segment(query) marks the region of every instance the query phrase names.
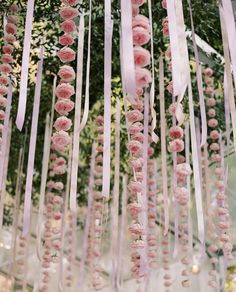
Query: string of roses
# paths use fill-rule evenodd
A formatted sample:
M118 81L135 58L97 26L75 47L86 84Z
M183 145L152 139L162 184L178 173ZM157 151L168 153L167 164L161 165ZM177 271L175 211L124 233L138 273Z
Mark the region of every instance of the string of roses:
M76 54L74 50L69 47L74 44L74 37L73 33L76 32L76 25L73 19L79 15L79 10L71 6L78 4L79 0L60 0L64 5L60 10L59 14L63 21L61 24L61 28L63 35L59 37L59 44L63 46L59 51L58 56L61 62L65 64L59 70L58 75L60 78L60 83L56 89L56 94L57 100L55 104L55 110L60 115L56 120L54 124L55 131L51 138L51 150L55 152L50 154L51 162L49 166L51 170L48 175L52 178L47 183L48 190L46 194L46 219L44 235L44 250L42 262L42 289L47 292L50 279L49 270L51 262L58 263L60 259L60 253L62 248L61 243L62 236L61 231L62 219L62 209L64 205L63 195L64 189L64 185L60 180L61 175L65 174L67 169L67 163L65 158L71 139L68 133L72 125L72 120L66 116L74 109L74 103L71 99L75 92L74 85L70 85L75 79L75 73L74 68L66 64L75 60ZM73 275L67 275L69 280L66 284L70 285L70 279Z
M176 120L175 113L177 104L173 98L173 102L170 106L169 111L172 116L172 126L169 130L169 136L171 140L169 143L169 151L174 155L178 154L176 162L173 155L174 171L174 180L177 180L174 183L174 198L176 202L179 206L179 214L176 215L180 217L179 227L180 231L180 238L181 248L183 255L181 259L181 262L185 267L181 274L186 278L181 282L183 287L190 287L190 282L189 278L190 274L189 267L191 260L189 257L189 252L188 221L189 211L188 213L189 203L189 191L186 186L188 176L192 173L190 165L185 162L185 157L183 154L179 154L184 151L184 131L181 127L176 125ZM169 18L165 17L162 23L163 27L163 36L169 39L169 30L168 19ZM171 49L170 44L165 54L167 61L169 61L169 69L171 66ZM165 279L164 286L168 287L171 286L171 276L165 273L164 278ZM168 92L173 96L173 81L171 81L167 87ZM166 0L162 1L162 7L167 10L167 5ZM164 256L163 260L165 265L166 265L167 260ZM180 104L181 108L183 106Z

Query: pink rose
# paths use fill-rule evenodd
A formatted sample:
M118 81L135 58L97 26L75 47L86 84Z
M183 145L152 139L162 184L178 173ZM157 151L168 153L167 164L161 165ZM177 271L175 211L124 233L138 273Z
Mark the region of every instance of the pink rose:
M13 13L17 13L19 10L18 6L16 5L18 4L13 3L10 7L10 11Z
M51 139L52 139L52 143L56 145L57 145L64 147L71 143L71 138L68 133L62 130L61 130L58 132L54 133Z
M144 163L142 158L134 159L133 158L129 160L128 163L130 167L135 169L136 171L141 168L142 168L143 164Z
M142 145L139 141L133 140L131 141L127 144L127 149L132 152L136 152L141 150L142 149Z
M11 55L7 54L3 54L1 58L1 61L4 63L12 63L13 61L13 57Z
M48 181L47 183L47 187L50 189L54 188L55 182L53 181Z
M58 98L59 99L69 99L73 94L74 96L75 90L74 92L74 87L68 83L61 83L63 84L59 84L56 89L56 95Z
M6 54L12 54L13 50L14 52L14 47L12 45L8 44L6 45L4 45L3 48L3 52Z
M216 130L214 130L210 132L210 138L214 140L216 140L220 138L220 135L218 131Z
M5 119L5 112L2 110L0 110L0 119L1 121Z
M59 212L54 213L54 216L53 216L55 220L58 220L56 221L61 220L62 216L63 215Z
M208 85L213 85L213 80L210 78L205 78L205 83Z
M2 107L6 107L7 103L7 99L3 97L0 96L0 106Z
M189 193L188 189L187 189L184 187L179 187L175 189L174 194L175 198L178 203L182 205L186 205L188 203L189 197Z
M151 157L154 153L154 149L152 147L148 147L148 156Z
M3 74L8 74L12 72L12 68L9 64L3 63L5 64L0 64L0 72L5 73Z
M137 235L140 236L145 234L145 228L141 225L138 223L134 224L133 224L129 226L129 230L133 235Z
M135 16L132 21L132 26L133 28L137 27L141 27L148 31L150 31L150 24L149 20L146 16L142 15L138 14L140 15Z
M170 81L170 82L167 87L168 88L166 88L169 93L172 94L173 94L173 81Z
M208 87L205 89L205 93L208 95L212 95L214 93L214 89L212 87Z
M62 0L62 3L69 5L74 6L79 3L79 0Z
M4 95L3 96L7 94L8 92L8 88L6 86L2 85L0 85L0 95Z
M179 154L177 157L177 164L180 164L185 162L186 160L184 156Z
M137 66L144 67L150 64L150 57L151 59L150 53L149 51L139 46L135 46L137 47L134 47L134 57L135 65Z
M132 104L132 108L135 109L140 110L138 111L143 111L144 107L144 104L142 99L135 98L135 102L136 103Z
M136 240L131 243L131 248L136 249L141 249L145 247L146 245L144 240L138 239L140 240Z
M132 123L135 122L139 122L143 120L143 115L140 111L136 110L131 110L133 111L129 111L127 114L127 117L128 121Z
M192 171L190 165L186 163L180 163L182 164L178 164L176 167L175 171L178 178L185 178L190 175L191 175Z
M221 148L220 147L218 143L213 143L210 145L210 149L213 151L217 151Z
M62 7L59 13L62 19L63 18L65 20L70 20L78 16L79 14L79 13L78 9L70 7L64 7L63 9Z
M75 78L75 72L73 68L69 66L65 65L61 67L58 73L59 77L65 81L66 82L70 82L74 80Z
M65 34L59 37L59 43L63 46L68 46L74 44L74 38L69 34Z
M58 113L62 115L66 115L71 111L73 110L74 106L74 102L68 99L64 99L62 100L58 100L55 105L55 109Z
M139 142L143 142L144 140L144 135L141 133L137 133L133 135L132 136L132 140L139 141Z
M172 126L174 127L171 127L169 131L169 135L171 139L179 139L183 138L184 134L183 129L181 127L177 126Z
M216 100L213 98L209 98L207 101L207 105L211 107L215 106L216 104Z
M66 167L64 166L57 166L53 168L53 172L58 175L61 175L65 173L66 171Z
M12 35L16 34L17 30L17 28L15 24L11 23L7 23L5 27L5 29L8 34L12 34Z
M166 0L162 0L162 8L167 9L167 4Z
M54 165L58 166L62 166L66 165L66 160L62 157L57 157L54 163Z
M64 186L65 185L61 182L56 182L55 181L54 186L55 189L60 191L63 190Z
M132 16L134 17L138 15L139 13L139 6L137 5L132 5Z
M215 162L220 162L221 160L221 156L218 154L212 154L211 156L211 160Z
M216 111L214 109L210 109L208 112L208 116L212 118L216 116Z
M0 76L0 84L7 85L9 82L9 78L6 76Z
M132 5L135 5L140 6L144 4L145 2L145 0L131 0Z
M71 33L76 31L76 26L74 21L72 20L65 20L61 25L61 30L65 32L66 33Z
M128 186L129 191L132 192L138 193L142 192L143 188L142 183L135 181L130 181L129 185Z
M76 57L75 51L67 47L62 48L59 52L58 55L58 56L63 63L70 62L74 60L75 60L75 55Z
M58 118L57 118L56 122L55 120L54 126L58 132L59 131L62 130L67 131L71 128L72 124L72 123L71 119L66 118L68 117L63 116Z
M208 121L208 126L212 128L214 128L218 125L218 121L215 119L213 118Z
M4 40L8 43L14 43L16 41L16 37L12 34L6 34L4 38Z
M176 102L174 103L172 103L169 108L169 113L173 115L175 115L178 103ZM183 109L181 104L179 104L180 109L182 110Z
M103 116L97 116L95 120L96 124L102 126L104 124L104 120Z
M142 123L138 122L135 122L137 123L133 123L128 129L128 132L131 134L135 134L139 133L143 130L143 126Z
M165 56L167 59L171 59L171 50L170 45L165 52Z
M7 18L7 22L10 23L17 24L18 20L18 17L15 15L9 15Z
M53 144L52 144L50 148L52 149L50 150L54 150L60 152L65 152L66 148L66 146L61 145L57 144L59 145ZM52 172L49 174L52 176L54 176L54 173Z
M164 36L168 37L169 35L169 26L168 22L164 23L163 26L162 31Z
M136 82L137 87L148 87L152 80L151 73L150 71L144 68L137 67L135 70Z
M150 35L148 31L145 29L141 27L136 27L134 28L133 29L133 41L134 45L141 45L141 46L146 44L148 43L150 39Z
M184 149L184 143L183 141L179 139L176 139L172 141L169 144L169 151L172 152L182 152Z
M210 68L206 68L204 72L205 75L209 77L211 77L213 74L213 70Z

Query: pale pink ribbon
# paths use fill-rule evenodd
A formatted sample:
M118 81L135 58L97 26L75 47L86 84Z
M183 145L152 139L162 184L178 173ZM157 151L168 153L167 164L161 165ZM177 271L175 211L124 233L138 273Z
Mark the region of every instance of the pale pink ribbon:
M89 16L88 35L88 47L87 60L86 77L85 96L84 109L83 116L80 124L79 131L81 131L85 126L87 122L89 113L89 99L90 95L89 91L90 81L90 68L91 50L91 27L92 9L92 0L90 0L89 3Z
M18 107L16 120L16 124L17 128L21 131L24 123L26 109L27 97L28 74L29 67L30 53L30 47L32 30L33 24L34 0L28 0L27 3L27 11L25 25L25 32L24 39L23 54L22 61L21 74L20 89Z
M226 29L227 31L229 48L231 59L233 70L234 80L235 85L236 83L236 49L235 51L236 45L236 34L235 21L235 17L232 4L232 1L228 0L222 0L222 2L223 10L222 10L225 22Z
M111 0L105 0L105 24L104 22L105 27L104 62L104 137L103 160L103 174L102 193L104 198L108 199L110 194L110 165L111 155L110 151L111 139L111 89L112 67L112 45L113 25L113 21L111 18Z
M114 183L114 187L112 205L112 213L111 236L111 242L112 264L112 275L111 273L112 287L113 291L118 291L118 248L119 248L118 244L119 226L118 222L119 214L119 200L120 166L120 101L118 97L116 99L116 113L115 136L115 166Z
M202 74L201 64L200 63L198 51L196 41L195 31L193 19L191 4L191 0L188 0L191 24L192 32L192 37L194 52L196 63L196 69L197 81L199 97L200 104L201 122L201 147L206 144L207 140L207 121L206 116L205 99L203 91Z
M7 139L9 127L10 115L12 99L12 86L11 81L8 88L7 103L5 114L4 125L2 135L2 144L0 148L1 152L0 150L0 195L1 195L3 182L3 178L5 161L6 154L7 148ZM1 196L0 197L1 200Z
M129 101L133 104L135 103L136 89L135 68L134 61L133 42L132 19L132 8L131 1L121 0L120 4L121 6L121 48L123 77L124 89L128 96Z
M82 292L84 280L84 273L85 263L87 256L88 243L89 229L91 223L92 209L93 194L94 182L95 167L96 147L96 143L94 142L92 146L91 160L90 165L89 179L88 194L88 204L87 208L85 226L83 238L83 245L81 253L80 262L79 274L77 288L77 292Z
M224 97L229 100L228 101L230 106L231 117L233 133L234 147L236 153L236 112L234 95L233 80L232 81L231 66L229 52L229 42L228 40L226 26L224 18L223 10L221 6L219 6L220 13L221 27L223 41L224 51L225 65L226 77L224 86L226 96Z
M165 109L165 105L164 84L164 72L163 59L161 55L159 63L159 82L160 102L160 106L161 128L161 149L162 163L161 167L162 177L162 187L164 203L164 235L165 237L168 233L169 227L169 214L168 189L167 168L167 164L166 143L166 128Z
M155 68L154 49L154 44L153 29L152 10L152 5L151 0L148 0L148 10L150 26L151 44L151 48L152 68L152 81L150 91L150 107L152 120L151 124L152 132L151 134L153 142L156 143L159 141L159 137L155 134L156 122L157 122L156 118L155 103L154 105L155 97Z
M196 205L197 216L198 230L198 237L202 245L202 248L205 244L205 233L204 218L203 211L202 194L202 190L200 174L199 158L198 155L197 142L196 131L195 122L193 101L192 90L191 80L189 80L188 89L189 102L190 122L191 143L192 153L193 172L194 176L195 197Z
M40 101L41 89L42 78L43 66L43 56L44 50L41 46L40 55L40 59L38 63L35 91L34 100L32 119L31 128L31 134L30 139L29 152L27 170L26 184L25 188L24 201L23 226L23 230L22 233L24 237L29 233L30 226L31 206L32 185L33 181L34 169L34 164L35 154L37 135L38 120L39 112Z
M74 214L77 210L77 188L78 172L79 156L80 134L79 129L80 125L81 113L81 103L82 93L83 71L83 64L84 42L84 14L81 14L80 18L78 43L77 56L77 67L76 86L75 109L74 125L73 146L72 159L71 170L70 193L70 208Z

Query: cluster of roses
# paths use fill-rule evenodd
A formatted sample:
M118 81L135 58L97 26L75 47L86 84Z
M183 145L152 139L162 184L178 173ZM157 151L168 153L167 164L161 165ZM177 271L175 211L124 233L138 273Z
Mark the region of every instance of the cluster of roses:
M73 283L74 276L72 264L73 262L73 239L74 241L73 236L75 236L73 233L73 227L74 223L73 220L75 219L72 213L70 211L67 216L68 228L67 232L66 233L66 239L65 237L66 243L66 253L65 255L68 261L68 266L66 267L65 278L66 282L65 284L67 288L68 289L72 287Z
M188 215L189 191L186 187L186 183L187 179L192 173L190 165L187 163L185 163L185 157L180 154L177 157L177 164L174 170L174 174L177 180L177 185L174 190L174 197L176 201L180 207L180 223L179 227L181 232L180 239L182 251L184 255L181 260L181 262L186 268L182 272L182 276L186 277L182 282L182 287L189 287L190 285L189 277L190 273L189 268L190 260L187 255L189 250L188 235ZM174 124L169 131L169 136L171 140L169 144L169 151L176 154L182 152L184 149L184 132L182 128ZM162 30L165 37L169 37L169 31L168 18L166 17L163 21L163 28ZM173 117L173 121L176 121L175 115L177 106L175 102L170 105L169 112ZM169 67L171 67L171 50L170 45L165 53L165 57L169 62ZM173 96L173 81L170 82L167 87L168 92ZM162 7L167 10L167 4L165 0L162 3ZM182 104L177 105L182 109Z
M21 236L19 236L17 248L17 255L18 261L17 259L15 269L14 271L14 275L16 279L15 284L17 286L23 286L25 273L25 266L26 264L25 257L27 253L27 242L25 237Z
M217 240L219 238L224 253L227 258L232 258L232 251L233 247L231 241L230 232L229 211L229 207L227 203L227 196L225 193L225 182L224 178L225 172L224 166L221 164L222 158L220 152L220 143L219 145L220 134L216 127L218 126L218 122L216 118L216 111L214 107L216 106L216 101L214 97L213 79L212 78L213 72L211 68L206 68L204 72L205 76L205 83L207 86L205 92L209 97L207 101L208 109L209 107L207 114L209 119L208 122L208 126L211 128L210 137L212 141L209 147L211 151L211 161L217 163L215 174L217 178L216 186L218 190L217 197L217 215L218 221L217 225L219 232L218 236L213 234L213 240ZM212 278L209 282L209 286L213 287L217 287L217 281L216 277L217 273L213 266L213 270L208 273ZM212 253L216 253L218 251L218 247L214 244L209 246L208 251ZM211 259L213 265L217 264L218 260L214 255Z
M133 221L129 228L133 238L131 246L134 251L132 252L131 259L133 263L133 267L131 269L133 277L139 281L144 275L140 275L140 250L145 248L146 245L143 237L147 235L145 228L140 222L139 218L142 212L144 211L142 206L138 201L138 194L142 195L143 189L143 165L144 161L143 156L143 143L144 139L143 128L143 112L144 108L143 97L143 89L148 87L151 81L151 74L149 70L144 67L149 66L151 57L149 51L141 46L148 43L150 39L150 23L148 18L139 14L139 7L144 4L145 0L132 0L132 11L133 15L132 22L133 35L134 53L135 71L137 94L135 98L135 104L132 104L132 109L127 112L128 130L130 136L130 140L127 145L127 149L130 151L131 155L129 162L129 166L134 172L134 178L129 183L128 188L131 194L131 202L128 207ZM149 157L153 154L153 149L149 147L148 152ZM155 220L150 217L149 224L153 221L155 225ZM152 236L150 233L150 244L153 244Z
M77 0L61 0L64 5L60 11L60 15L63 20L61 27L63 35L59 37L59 43L64 47L59 51L58 56L64 65L59 70L58 75L61 79L59 84L56 89L56 94L57 100L55 104L55 109L59 116L54 123L55 132L53 134L51 138L51 149L58 153L51 153L50 158L51 162L49 166L50 170L49 175L51 177L64 174L67 169L66 159L61 155L67 151L68 146L71 142L71 138L68 133L72 125L72 121L66 116L74 109L74 103L71 99L75 92L74 86L70 84L75 80L75 72L73 67L65 64L75 60L76 54L69 46L73 45L74 41L73 33L76 32L76 25L73 19L79 15L78 9L73 7L80 1ZM48 190L46 194L46 219L45 228L43 236L44 240L44 250L42 262L42 266L43 270L42 275L42 290L47 292L50 279L48 269L50 266L50 262L59 263L60 257L62 236L61 231L62 231L61 227L63 214L63 207L64 201L61 195L64 188L63 182L50 180L47 183ZM68 288L72 282L68 280Z
M103 137L104 129L104 118L101 116L97 116L95 121L96 125L96 135L97 133L96 142L97 142L95 164L95 175L92 205L91 220L89 231L89 236L88 255L91 275L92 277L92 286L95 291L102 291L104 285L101 273L103 270L99 263L99 259L101 256L101 242L103 230L103 221L104 199L102 194L102 190L103 156L103 151L104 135Z
M18 7L16 4L12 4L9 9L10 13L7 18L7 23L5 27L4 34L4 41L5 43L3 47L3 53L0 60L1 60L0 69L0 133L2 133L3 129L3 124L5 117L5 109L7 105L7 100L6 96L8 92L8 85L10 81L9 75L12 71L12 66L9 64L13 63L14 59L13 60L12 54L14 50L13 44L16 40L15 36L17 32L17 28L16 25L18 21L18 18L16 14L18 11ZM3 143L2 139L0 136L0 145Z

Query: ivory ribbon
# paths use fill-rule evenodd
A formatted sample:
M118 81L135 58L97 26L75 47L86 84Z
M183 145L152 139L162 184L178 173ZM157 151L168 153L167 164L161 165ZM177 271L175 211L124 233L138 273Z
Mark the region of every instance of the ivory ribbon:
M91 27L92 9L92 0L90 0L89 5L89 18L88 37L88 49L87 60L86 77L85 96L85 102L83 116L80 124L79 131L80 131L84 128L86 124L88 119L89 109L89 100L90 92L89 94L90 78L90 71L91 47Z
M88 204L87 208L86 217L85 227L83 239L83 245L81 255L78 284L77 287L77 292L82 292L83 288L84 279L84 275L85 261L87 257L88 244L89 228L91 223L92 207L93 195L94 181L95 167L96 147L96 143L94 142L92 146L91 160L90 165L89 181L88 194Z
M112 71L111 73L112 65L112 45L113 25L113 21L111 18L111 0L105 0L105 28L104 61L104 136L103 159L103 174L102 193L104 198L108 199L110 194L110 159L111 159L110 155L111 133L111 83Z
M78 173L79 155L80 133L79 131L81 115L81 103L82 93L83 71L83 64L84 42L84 14L82 13L80 17L79 34L78 42L77 59L77 67L76 88L75 109L74 126L73 145L72 160L71 171L70 194L70 208L74 214L76 213L77 207L77 187Z
M192 37L194 52L196 63L196 69L197 81L199 97L200 104L201 122L202 127L201 136L201 148L207 141L207 121L206 116L205 99L203 91L202 74L201 64L200 63L198 51L196 41L195 31L193 19L191 4L191 0L188 0L190 16L192 33Z
M152 81L150 91L150 104L152 120L151 126L152 128L152 132L151 134L153 142L156 143L159 141L159 137L155 134L156 122L156 114L154 102L155 98L155 73L154 46L153 28L152 11L152 5L151 0L148 0L148 6L149 16L150 26L151 44L151 49L152 67Z
M197 214L198 230L198 237L203 247L205 244L205 233L204 218L203 214L202 193L202 189L200 175L199 161L197 145L196 130L194 116L194 109L193 102L192 89L191 80L189 80L188 89L189 101L190 123L191 142L192 154L193 171L194 177L195 197Z
M128 96L129 101L133 104L135 103L136 89L135 68L134 61L133 42L132 19L132 8L131 1L121 0L120 5L121 3L121 46L122 64L124 89Z
M234 147L236 153L236 112L234 96L234 91L232 78L231 71L231 66L229 52L229 43L227 35L226 26L223 13L223 10L221 6L219 6L221 23L221 28L223 41L224 51L225 64L226 76L224 87L226 96L224 97L229 101L231 116L232 125L234 142Z
M222 5L223 7L222 14L224 18L225 27L227 32L228 38L229 49L230 53L233 71L235 87L236 85L236 53L235 49L236 47L236 37L235 18L232 3L232 1L226 0L222 0Z
M112 241L111 245L112 249L112 277L111 275L112 283L112 287L113 291L119 291L118 286L119 285L118 280L118 240L119 226L118 222L119 212L119 187L120 179L119 181L120 173L120 101L118 97L116 99L116 114L115 137L115 168L114 183L114 187L112 205L112 225L111 223L112 228L111 231Z
M161 146L162 164L161 168L162 176L162 187L164 203L164 235L165 237L168 233L169 227L169 217L168 196L168 186L167 173L167 169L166 138L166 127L165 110L165 106L164 85L164 72L163 59L161 55L159 62L159 82L160 102L160 106L161 128Z
M40 103L41 85L42 81L43 63L43 56L44 50L41 46L40 55L40 59L38 63L35 91L34 100L32 120L31 131L29 150L28 162L27 169L26 186L25 187L24 202L23 225L23 230L22 234L25 238L29 232L30 226L31 204L32 187L34 170L34 164L35 154L37 135L38 120Z
M4 168L5 163L7 148L7 139L9 127L10 115L12 99L12 86L11 81L8 88L7 103L5 114L4 125L2 135L2 144L0 148L1 152L0 150L0 199L1 201L2 193L2 188L4 181L3 182Z
M21 74L20 89L18 107L16 120L16 124L17 128L21 131L24 123L26 109L27 97L28 74L29 67L30 51L31 36L32 32L33 23L34 2L36 1L32 0L28 0L27 3L27 9L25 27L24 43L23 52L22 63Z

